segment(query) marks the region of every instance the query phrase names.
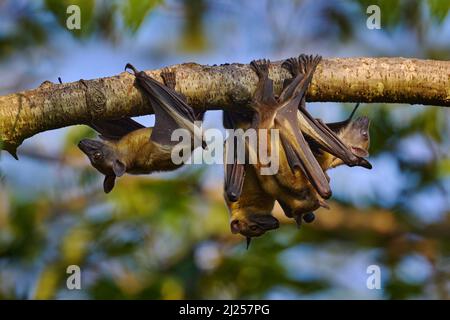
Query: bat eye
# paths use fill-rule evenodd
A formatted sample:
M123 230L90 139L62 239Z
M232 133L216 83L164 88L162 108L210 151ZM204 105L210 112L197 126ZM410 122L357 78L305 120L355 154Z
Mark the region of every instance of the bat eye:
M98 151L96 151L93 155L93 159L97 161L102 159L103 157L102 153Z

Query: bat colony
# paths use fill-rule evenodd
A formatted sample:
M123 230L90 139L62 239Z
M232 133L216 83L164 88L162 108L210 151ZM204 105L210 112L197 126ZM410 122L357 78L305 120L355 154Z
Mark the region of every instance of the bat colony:
M243 163L234 156L231 162L225 162L224 197L230 212L230 228L233 233L239 233L247 238L247 247L251 239L279 227L279 221L271 214L277 200L287 217L294 219L299 228L303 222L309 223L316 219L313 211L321 207L329 208L326 201L332 195L326 170L343 164L371 169L371 164L364 158L368 156L370 120L366 117L353 118L357 105L347 120L334 123L325 123L312 117L306 109L305 97L316 67L321 60L320 56L301 55L297 58L286 59L281 66L291 73L292 78L285 80L281 94L276 97L273 91L273 83L269 76L269 60L252 61L250 65L259 78L257 88L247 110L224 111L223 124L226 129L278 130L279 136L274 149L269 150L276 155L279 164L278 171L270 176L258 173L263 165L258 157L254 163ZM192 150L198 145L206 147L202 136L196 131L194 122L203 120L203 113L196 113L186 102L185 97L175 91L176 78L174 72L164 68L161 74L164 85L144 73L138 71L128 63L125 69L132 69L136 78L136 85L149 101L155 113L155 127L147 128L129 118L93 121L89 125L99 133L101 140L82 139L78 146L88 157L92 165L105 176L103 190L107 193L113 189L116 178L126 173L135 174L146 174L157 171L169 171L181 167L171 160L172 151L177 142L171 141L171 133L178 128L188 130L192 137L188 147ZM258 148L244 141L246 156L258 154ZM226 141L224 156L230 153L236 155L236 143L230 144Z

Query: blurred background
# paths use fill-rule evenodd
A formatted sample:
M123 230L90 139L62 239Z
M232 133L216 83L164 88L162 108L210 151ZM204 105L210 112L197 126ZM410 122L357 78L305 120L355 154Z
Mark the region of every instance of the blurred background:
M120 178L114 191L109 196L102 193L102 178L76 146L79 139L96 134L83 125L42 133L27 140L19 149L20 162L1 152L0 164L0 299L181 299L185 298L348 299L448 299L450 295L450 110L441 107L392 104L364 104L358 112L371 117L371 171L359 168L340 167L329 172L333 191L330 211L317 210L315 222L298 229L283 217L278 207L275 211L284 224L279 229L253 241L247 252L243 237L230 233L228 212L222 199L222 168L218 166L187 166L172 173ZM68 82L114 75L122 72L126 63L131 62L140 69L151 69L178 63L194 61L201 64L246 63L256 58L282 59L302 53L318 53L325 57L398 56L446 60L450 59L450 2L437 0L417 1L318 1L142 0L107 1L93 0L48 0L44 1L0 0L0 95L37 87L44 80ZM343 120L352 108L351 104L311 103L309 109L315 116L330 121ZM70 31L65 27L66 7L75 3L81 7L81 30ZM82 290L68 290L66 268L71 264L79 265L82 272ZM381 30L368 30L366 9L372 3L381 7ZM381 290L369 290L366 284L370 264L381 267ZM221 127L221 111L206 114L205 127ZM153 116L137 118L144 125L153 125Z

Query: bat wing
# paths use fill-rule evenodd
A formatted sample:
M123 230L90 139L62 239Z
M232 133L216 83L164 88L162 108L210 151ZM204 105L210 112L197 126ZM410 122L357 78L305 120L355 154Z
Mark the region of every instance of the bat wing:
M356 165L359 161L358 157L354 155L332 130L320 120L313 118L305 108L301 107L300 106L298 114L298 119L302 132L311 138L323 149L333 155L343 160L347 165Z
M283 63L283 67L289 70L295 76L290 83L286 85L280 96L280 101L288 104L297 103L299 111L297 115L299 124L298 127L303 133L311 138L325 150L339 158L349 165L356 165L360 162L359 158L354 155L337 136L336 134L320 121L313 118L306 109L305 104L305 95L313 76L315 70L318 64L321 60L320 56L313 57L313 56L301 55L296 59L292 58L287 60Z
M279 110L275 119L277 127L280 131L281 142L289 164L292 170L300 169L320 195L324 198L329 198L331 195L331 190L326 176L311 150L303 135L301 128L301 124L297 119L298 107L305 95L312 78L315 69L321 58L317 56L316 57L308 56L306 60L301 60L302 55L297 59L288 59L285 63L292 71L294 77L282 92L279 98L279 102L282 106ZM302 65L305 69L304 73L299 72Z
M232 164L225 164L225 193L227 197L230 202L234 202L238 201L241 195L245 178L245 164L240 164L234 163Z
M224 168L224 191L227 198L230 202L234 202L238 201L241 195L245 178L245 164L237 162L237 152L236 148L237 144L237 140L236 137L231 137L231 135L228 139L234 138L232 146L230 146L230 140L225 141L224 158L225 163ZM238 117L235 113L228 111L223 111L223 124L226 129L234 129L237 125ZM234 154L230 154L231 151Z
M144 126L130 118L122 118L124 119L110 120L95 120L88 124L100 134L100 138L107 140L120 140L124 136L136 130L140 129L145 128Z
M312 185L323 198L329 198L331 195L331 190L328 181L324 172L311 150L300 130L296 129L292 129L296 131L295 137L293 137L280 130L280 138L289 166L294 170L299 168ZM285 123L284 128L288 127Z
M134 71L136 78L136 82L150 102L155 112L155 126L152 132L151 140L158 143L166 145L171 145L177 142L171 141L171 135L174 130L181 128L188 130L193 137L199 138L202 142L202 138L194 128L194 122L196 118L193 108L188 105L180 96L176 91L150 77L143 71L138 72L134 67L128 64L126 68L130 68Z

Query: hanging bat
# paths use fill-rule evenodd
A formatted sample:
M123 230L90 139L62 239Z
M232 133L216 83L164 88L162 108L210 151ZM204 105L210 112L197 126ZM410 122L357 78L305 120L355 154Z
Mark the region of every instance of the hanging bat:
M194 146L198 145L206 148L200 129L195 127L196 115L192 107L187 104L185 98L174 89L176 84L175 73L164 69L161 75L164 81L164 85L149 76L144 71L139 71L132 65L128 63L125 68L133 71L136 78L136 82L138 86L150 102L155 114L155 129L152 133L151 139L155 142L164 145L173 145L178 143L171 140L171 135L174 130L181 128L188 130L194 142Z
M299 126L306 137L311 139L320 145L320 148L335 156L340 159L349 166L354 166L356 165L371 169L370 163L362 157L346 147L333 131L319 119L314 119L306 110L306 98L304 94L298 108L300 112L298 114ZM298 59L290 58L283 62L282 67L288 70L294 78L285 80L283 87L283 90L298 77L304 76L308 75L308 68L311 64L312 59L317 59L312 57L312 56L300 55ZM358 107L359 104L357 104L350 117L351 118Z
M286 162L280 164L280 171L274 178L279 184L277 185L272 182L262 182L263 187L266 192L277 199L286 215L294 218L298 226L301 226L302 217L305 222L312 222L315 215L311 212L322 206L327 206L306 179L295 175L289 170L288 165ZM360 117L352 121L352 118L358 106L357 105L348 119L341 122L326 124L352 152L360 157L367 157L370 141L369 130L370 120L366 117ZM324 171L337 166L344 164L343 160L321 149L321 146L314 141L310 141L311 148L318 162ZM287 181L291 183L289 189L284 188L280 181ZM292 190L298 191L293 194ZM260 178L267 179L267 178L260 176Z
M296 130L297 138L303 146L302 150L307 160L317 164L316 172L323 175L328 187L328 179L321 166L314 157L299 128L301 121L294 118L298 113L297 109L306 114L307 124L313 124L319 133L316 143L336 156L343 158L341 161L353 164L357 163L360 165L365 162L353 155L334 133L307 113L305 108L300 109L308 85L312 77L312 72L308 71L308 64L315 68L320 58L307 57L298 59L303 61L303 69L298 66L296 70L292 72L295 77L285 87L280 97L277 100L273 94L273 84L268 75L268 68L269 62L265 60L252 61L251 66L258 75L259 81L254 95L253 102L254 117L249 127L256 129L273 127L278 121L287 123L291 131ZM284 208L288 215L292 216L288 208L301 208L303 213L314 210L319 206L327 207L322 194L317 194L317 190L312 190L308 181L301 172L288 170L285 174L278 174L276 179L272 176L258 176L265 191L272 196L279 194L277 199ZM225 171L225 194L228 202L233 201L239 201L238 208L240 201L239 196L244 183L245 172L243 164L226 164ZM298 155L289 140L284 137L283 146L280 150L281 162L285 164L284 168L293 168L291 159L299 159ZM304 220L313 221L314 214L306 214ZM284 188L277 180L286 181L289 188ZM301 80L304 80L303 74L308 74L308 82L301 84ZM297 192L292 192L292 185L297 187ZM283 116L279 117L279 110L283 110ZM279 179L286 176L292 179ZM295 128L295 122L297 122L297 128ZM304 71L301 75L300 69ZM284 65L289 67L289 63Z
M266 193L261 187L255 169L252 165L246 164L245 166L246 176L244 181L241 195L238 201L232 202L225 196L226 201L230 214L230 227L233 234L239 233L247 238L247 249L253 237L258 237L270 230L276 229L280 226L278 220L272 216L272 211L275 203L275 199Z
M191 129L195 120L203 119L203 112L195 115L193 110L184 102L182 97L174 91L175 85L175 74L165 68L161 73L165 86L145 75L138 73L142 82L146 81L146 87L142 89L150 99L155 112L155 126L151 128L146 128L130 118L115 120L102 120L92 121L89 125L99 133L102 140L83 139L77 146L88 156L92 165L105 176L103 185L105 193L109 193L113 189L116 177L119 177L126 173L135 174L146 174L158 171L172 171L182 166L173 163L171 155L174 142L170 138L172 131L181 127ZM150 88L155 90L146 90Z
M274 128L279 129L281 143L290 168L294 171L300 171L310 182L321 196L325 199L331 197L331 190L326 176L311 151L303 135L302 128L318 143L326 150L333 153L347 163L353 165L359 164L361 160L346 148L338 138L309 115L305 108L299 108L305 95L317 65L322 59L318 56L314 57L302 55L297 59L290 58L283 65L290 70L294 77L286 86L278 98L275 97L273 90L273 81L268 77L269 61L265 60L252 61L251 66L258 76L259 80L253 99L252 109L256 113L251 127L256 129L267 128Z
M288 217L294 218L299 227L303 221L310 224L316 218L313 212L320 206L327 206L302 174L295 176L288 166L286 157L281 156L281 164L282 172L275 176L259 176L253 166L248 164L242 166L245 173L245 180L237 183L239 185L243 184L239 198L234 202L229 200L225 192L225 199L231 215L231 221L230 226L233 233L239 233L247 237L247 247L252 238L262 235L267 231L278 227L276 218L271 215L275 199L279 202L283 210ZM326 124L342 141L345 145L359 156L367 157L370 140L369 135L369 118L363 117L351 121L359 105L358 103L346 121ZM322 169L326 170L344 164L342 160L331 154L320 149L320 145L311 140L310 146ZM224 111L224 127L229 128L239 127L244 128L250 126L249 122L241 118L234 112ZM280 185L278 175L284 173L290 175L292 185L299 191L294 193ZM225 169L225 191L227 190L227 184L235 182L230 176L231 172ZM236 164L226 164L228 168ZM239 126L233 126L233 123L239 123Z
M263 235L267 231L275 229L279 227L279 223L277 219L271 215L276 200L262 190L255 169L252 165L237 163L236 149L235 150L232 164L225 161L224 169L224 197L230 213L230 228L233 234L239 233L247 238L247 249L249 246L252 238ZM252 120L239 113L224 110L223 115L223 124L226 129L249 129ZM225 160L227 159L229 144L225 141ZM234 145L236 147L236 141Z

